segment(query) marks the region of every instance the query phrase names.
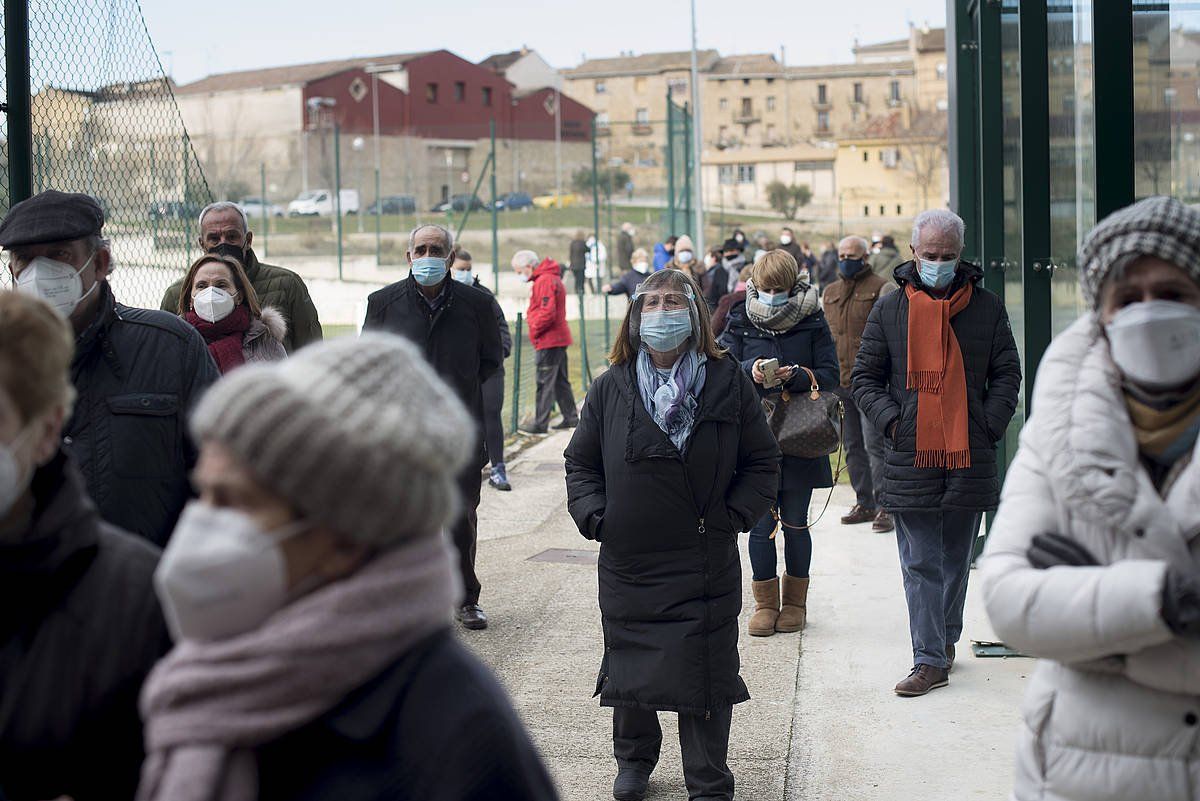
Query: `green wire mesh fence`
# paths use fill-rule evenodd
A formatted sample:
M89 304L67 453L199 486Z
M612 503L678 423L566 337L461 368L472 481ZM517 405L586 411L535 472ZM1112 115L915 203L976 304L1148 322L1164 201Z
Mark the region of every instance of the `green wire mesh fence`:
M108 220L104 230L111 242L116 268L111 280L119 300L130 305L157 308L166 287L182 274L197 251L197 216L213 197L173 96L173 85L164 72L145 25L137 0L36 0L29 5L29 35L32 139L30 157L33 192L52 189L89 193L100 200ZM3 124L1 213L10 207L8 170L10 145L6 118ZM6 269L0 282L9 281Z

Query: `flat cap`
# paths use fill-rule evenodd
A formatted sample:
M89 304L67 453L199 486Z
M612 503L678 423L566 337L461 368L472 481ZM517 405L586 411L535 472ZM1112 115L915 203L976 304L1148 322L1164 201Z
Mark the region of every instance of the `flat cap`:
M0 224L0 246L7 248L51 242L73 240L100 234L105 218L99 202L91 196L83 193L66 193L55 190L46 190L13 206Z

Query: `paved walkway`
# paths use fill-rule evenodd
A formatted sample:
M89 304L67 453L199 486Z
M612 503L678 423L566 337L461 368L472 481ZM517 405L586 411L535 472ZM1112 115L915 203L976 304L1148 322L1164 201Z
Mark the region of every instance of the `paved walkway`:
M910 668L911 653L894 536L873 534L868 526L842 527L837 520L853 499L840 487L824 518L814 527L815 549L809 628L804 634L756 638L741 635L742 670L753 699L735 708L730 757L740 799L806 801L1006 799L1008 793L1018 705L1032 660L975 659L963 644L950 687L919 699L898 699L890 689ZM566 801L609 799L615 768L611 753L611 713L591 698L602 649L594 560L589 553L571 562L528 561L550 549L593 552L598 547L579 536L566 512L562 452L570 436L564 433L549 437L509 463L514 493L498 493L485 486L480 518L479 569L484 588L483 604L493 623L487 631L464 633L464 639L497 671L543 754ZM664 752L650 785L649 799L686 799L673 716L663 714ZM965 638L994 639L975 593L969 594ZM747 577L744 606L752 606Z

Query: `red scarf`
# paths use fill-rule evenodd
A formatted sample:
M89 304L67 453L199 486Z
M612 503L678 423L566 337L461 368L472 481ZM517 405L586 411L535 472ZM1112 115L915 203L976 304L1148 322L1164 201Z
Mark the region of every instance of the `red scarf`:
M968 424L968 405L965 370L962 354L950 320L968 306L973 294L973 284L969 281L952 295L938 300L910 284L906 286L909 308L907 349L908 359L907 389L918 391L917 427L915 467L938 467L950 470L970 468L971 463Z
M252 322L249 308L244 304L238 306L225 318L213 324L198 316L194 311L185 312L184 319L200 332L208 344L208 349L222 374L244 364L243 344L244 336Z

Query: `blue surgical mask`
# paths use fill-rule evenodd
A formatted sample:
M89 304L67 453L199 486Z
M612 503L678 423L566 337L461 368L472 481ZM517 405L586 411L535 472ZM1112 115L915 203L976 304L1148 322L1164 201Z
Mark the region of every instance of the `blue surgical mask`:
M919 259L919 273L922 283L927 287L934 289L943 289L950 285L954 277L958 261L957 259L943 262L931 261Z
M471 270L456 270L451 270L451 276L454 280L467 285L473 285L473 274Z
M841 259L838 263L838 270L841 275L847 278L852 278L858 274L864 266L864 261L861 259Z
M760 290L758 294L759 301L771 307L777 307L785 305L788 301L789 295L787 291L774 293L762 291Z
M412 274L417 283L423 286L434 286L442 282L447 274L446 259L437 257L421 257L412 262Z
M639 326L639 338L652 350L662 353L667 353L675 350L692 335L692 323L690 309L683 309L649 312L642 314Z

